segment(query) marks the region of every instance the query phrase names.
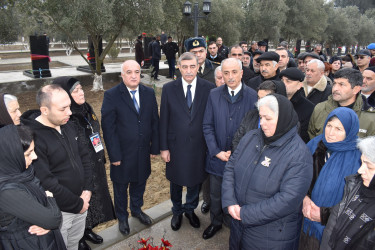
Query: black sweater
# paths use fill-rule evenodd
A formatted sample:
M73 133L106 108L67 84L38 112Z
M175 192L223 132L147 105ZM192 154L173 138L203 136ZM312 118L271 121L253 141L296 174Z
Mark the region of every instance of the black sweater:
M40 111L32 110L24 113L21 118L23 124L27 125L33 129L35 133L35 149L38 159L33 163L36 176L40 181L44 189L52 192L61 211L72 213L79 213L83 206L83 201L80 197L83 190L92 190L92 175L87 148L76 142L78 137L74 128L69 122L61 127L61 135L56 129L43 125L34 119L40 115Z

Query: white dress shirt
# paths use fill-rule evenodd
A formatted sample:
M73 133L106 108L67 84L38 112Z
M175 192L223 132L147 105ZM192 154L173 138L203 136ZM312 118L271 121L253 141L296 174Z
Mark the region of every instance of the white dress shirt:
M191 84L191 88L190 89L192 96L192 104L194 101L196 87L197 77L195 77ZM182 81L183 87L185 98L186 98L187 89L188 83L182 78L181 77Z
M139 91L139 87L138 87L134 90L136 90L135 95L134 95L137 102L139 109L140 107L140 102ZM129 91L131 91L133 90L127 87L128 90L130 95L131 99L133 99L133 94Z
M242 87L242 83L240 83L240 84L236 89L232 90L232 89L228 87L228 91L230 96L232 96L232 91L234 91L234 96L238 94L237 93L241 90Z

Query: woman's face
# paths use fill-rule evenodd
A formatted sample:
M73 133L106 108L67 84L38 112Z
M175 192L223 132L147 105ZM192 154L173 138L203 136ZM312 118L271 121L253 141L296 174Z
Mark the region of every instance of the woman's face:
M79 105L81 105L85 103L85 99L84 92L81 85L79 83L72 92L71 95L74 101Z
M335 117L330 121L327 124L325 128L325 138L328 143L333 143L343 141L346 137L346 132L344 128L344 127L339 119Z
M9 114L15 125L19 125L20 124L20 120L21 114L19 104L17 100L13 100L8 103L7 108Z
M331 66L332 66L332 70L334 71L338 71L340 69L341 65L341 64L340 60L337 60L333 62Z
M276 130L277 125L278 117L271 109L266 106L262 106L259 108L260 124L260 125L266 137L270 137L274 135Z
M358 171L359 174L361 174L361 177L365 186L368 187L374 177L375 173L375 163L372 162L368 160L368 158L364 155L362 154L361 158L362 164Z
M37 159L37 156L34 150L34 141L32 141L29 148L24 152L24 154L26 165L26 169L30 166L33 160Z

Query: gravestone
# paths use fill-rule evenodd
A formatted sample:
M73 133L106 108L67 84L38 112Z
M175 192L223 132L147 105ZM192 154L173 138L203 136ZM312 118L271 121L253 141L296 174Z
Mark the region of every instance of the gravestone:
M90 36L88 36L88 47L89 51L87 54L87 58L94 69L96 69L96 64L94 46ZM91 73L92 73L91 68L87 65L83 66L79 66L78 65L77 70L86 72ZM101 55L103 50L102 39L102 37L100 37L99 44L99 55ZM102 62L101 67L101 72L106 72L106 71L104 66Z
M47 37L48 36L42 35L40 36L30 36L30 50L32 66L32 70L26 70L22 73L25 75L34 78L38 78L51 77L51 73L49 69L49 64L50 60L49 53L49 43Z

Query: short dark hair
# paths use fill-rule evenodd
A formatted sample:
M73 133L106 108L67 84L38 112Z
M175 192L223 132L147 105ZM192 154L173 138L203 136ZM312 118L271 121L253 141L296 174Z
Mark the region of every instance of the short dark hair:
M267 80L263 82L259 85L258 90L258 91L260 90L264 90L271 91L271 93L276 93L277 88L274 82L270 80Z
M168 36L167 39L171 38L172 40L172 37L170 36Z
M362 86L363 82L363 78L362 73L358 70L351 68L345 68L338 70L334 75L334 79L343 78L348 80L351 85L352 89L353 88L356 86Z
M34 133L28 126L22 125L18 125L20 126L16 126L17 131L19 136L22 147L24 152L28 150L31 144L34 139Z
M282 51L283 50L287 52L287 53L289 57L288 50L287 49L283 47L278 47L280 48L276 48L276 51Z
M246 44L247 46L247 42L245 41L241 41L240 43L239 41L239 46L243 45L241 44Z
M210 41L212 42L209 42L208 46L215 44L216 46L216 42L214 41Z
M241 48L243 52L243 48L239 45L234 45L230 47L229 50L229 54L231 54L233 48Z
M288 43L289 42L283 41L279 43L278 47L282 47L286 49L288 48Z
M37 93L36 97L36 101L39 107L45 106L49 108L50 108L52 93L52 92L56 90L63 91L65 92L65 90L60 86L56 84L51 84L41 87Z

